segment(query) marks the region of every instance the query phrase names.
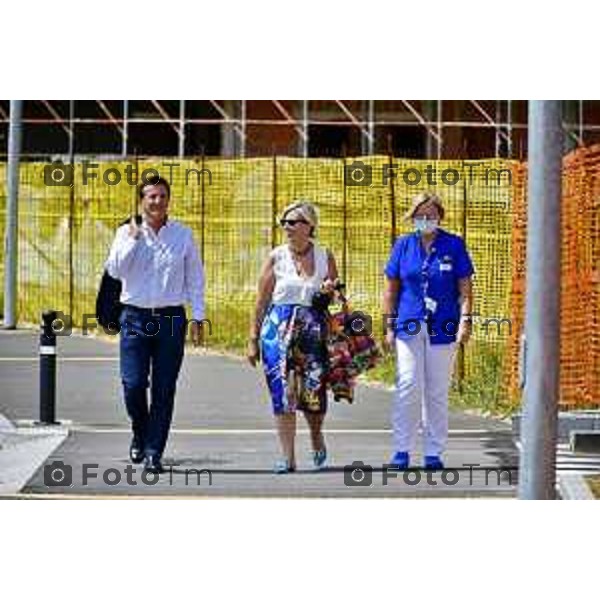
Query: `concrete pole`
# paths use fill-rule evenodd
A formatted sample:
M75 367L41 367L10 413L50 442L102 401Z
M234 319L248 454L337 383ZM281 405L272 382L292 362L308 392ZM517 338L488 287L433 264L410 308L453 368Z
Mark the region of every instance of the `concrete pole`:
M240 119L241 123L239 133L240 142L239 145L239 154L242 158L246 158L246 136L247 128L246 124L247 110L246 101L241 99L240 104Z
M366 155L374 155L375 125L375 100L367 100L362 102L362 114L366 116L366 127L361 125L361 154Z
M561 171L563 140L560 101L530 101L528 125L529 170L528 177L528 215L525 330L527 347L524 403L521 436L519 499L554 499L558 403L559 395L560 294L561 224L560 214L561 202Z
M129 104L128 100L123 100L123 113L122 136L122 157L126 159L128 152L128 136L129 114Z
M74 138L75 134L74 129L74 100L69 100L69 124L68 145L69 162L73 165L74 159Z
M502 120L502 100L496 100L496 104L495 108L496 112L495 118L496 122L495 133L495 157L499 158L501 154L501 142L502 138L501 136L502 130L499 124Z
M303 134L300 140L300 153L303 158L308 158L309 152L309 109L308 100L300 100L301 123L301 127Z
M185 155L185 100L179 100L179 119L178 142L178 157L181 158Z
M236 141L235 118L235 101L227 100L224 103L224 110L228 117L227 121L221 125L221 156L231 158L236 156Z
M506 111L507 133L508 138L507 141L507 151L506 158L513 159L513 138L512 115L512 101L507 99L506 104Z
M425 100L423 103L423 113L428 125L425 132L426 137L425 140L425 154L427 159L435 159L438 155L436 141L431 134L431 130L433 126L437 109L437 101Z
M16 329L17 319L17 272L18 250L18 202L19 180L19 163L21 148L21 132L22 100L10 100L10 107L8 151L8 161L7 184L8 198L6 211L5 256L5 262L4 271L5 275L4 290L4 329Z

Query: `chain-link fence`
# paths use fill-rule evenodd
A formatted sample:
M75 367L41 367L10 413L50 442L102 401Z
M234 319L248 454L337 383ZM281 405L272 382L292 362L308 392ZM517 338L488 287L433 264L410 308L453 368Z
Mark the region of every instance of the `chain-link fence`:
M209 345L240 351L245 345L261 265L271 247L284 241L277 221L284 206L302 197L315 203L320 212L319 243L332 249L354 307L372 315L375 334L382 335L381 300L384 282L383 272L394 238L410 230L411 225L402 218L416 192L435 188L445 202L444 228L464 236L476 266L474 339L458 357L454 393L457 399L496 409L506 404L503 368L510 327L513 203L522 181L516 182L519 163L500 159L485 161L439 161L395 159L381 155L352 159L304 159L281 157L246 159L200 158L196 159L142 158L114 161L94 159L54 172L60 165L28 157L20 168L19 221L18 322L38 323L43 308L52 308L72 315L75 326L81 326L85 314L93 315L96 292L116 225L131 214L137 204L135 182L144 169L155 169L170 180L172 187L171 215L192 228L205 265L207 317L213 325ZM6 192L6 163L0 163L0 225L4 231ZM375 372L375 376L391 380L393 368L389 362Z

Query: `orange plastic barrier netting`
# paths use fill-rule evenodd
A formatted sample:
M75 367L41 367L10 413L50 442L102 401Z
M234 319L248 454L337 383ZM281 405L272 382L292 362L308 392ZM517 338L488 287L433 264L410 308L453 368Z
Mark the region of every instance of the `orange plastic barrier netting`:
M563 162L561 229L562 235L561 270L561 293L560 404L562 408L588 408L600 406L600 145L588 148L581 148L566 156ZM512 331L508 344L505 376L507 392L513 403L519 402L519 353L520 339L523 329L526 283L526 242L527 228L526 167L522 166L516 171L513 211L511 311Z

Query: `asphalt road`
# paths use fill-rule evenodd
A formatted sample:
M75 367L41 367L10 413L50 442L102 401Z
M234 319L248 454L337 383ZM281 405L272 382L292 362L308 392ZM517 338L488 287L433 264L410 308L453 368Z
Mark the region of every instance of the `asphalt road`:
M324 427L331 461L327 470L315 473L310 469L309 440L304 424L299 428L298 441L299 472L287 475L275 475L270 471L278 448L263 374L236 358L197 351L187 353L179 380L173 428L164 459L167 470L156 482L141 475L139 465L130 465L127 458L129 440L128 421L121 397L117 343L74 335L58 339L57 418L67 424L68 434L35 471L20 491L21 497L130 496L365 497L370 496L400 497L515 496L516 472L485 470L518 465L518 456L508 424L458 412L451 413L449 446L446 456L447 473L429 473L417 470L404 473L391 472L383 467L390 455L389 415L391 391L363 385L357 390L355 405L332 404ZM38 335L36 331L0 331L0 413L22 427L38 417L39 387ZM60 485L46 486L50 472L58 479L70 473L73 481L59 480ZM56 473L50 468L56 460L65 463ZM350 466L360 460L366 466L357 472Z

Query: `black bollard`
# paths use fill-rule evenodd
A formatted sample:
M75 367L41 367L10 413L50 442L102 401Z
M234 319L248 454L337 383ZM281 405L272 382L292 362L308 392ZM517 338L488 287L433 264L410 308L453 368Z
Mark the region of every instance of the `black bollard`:
M56 311L45 311L42 315L42 328L40 338L40 346L39 350L40 362L40 417L39 424L44 425L50 425L57 424L55 420L56 386L56 336L52 327L52 324L56 318Z

